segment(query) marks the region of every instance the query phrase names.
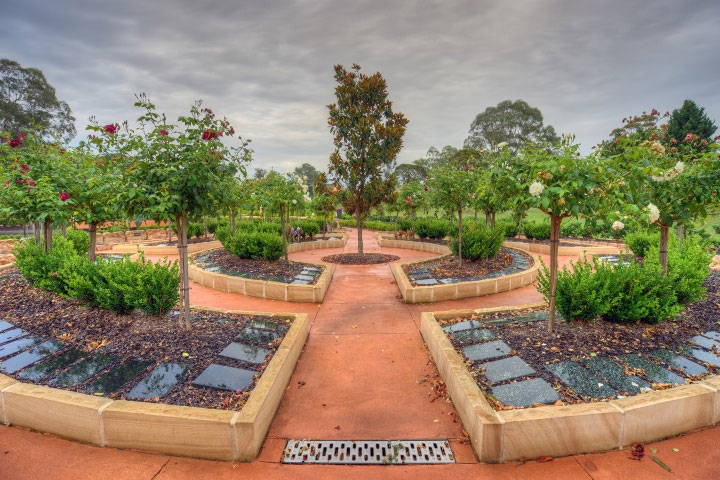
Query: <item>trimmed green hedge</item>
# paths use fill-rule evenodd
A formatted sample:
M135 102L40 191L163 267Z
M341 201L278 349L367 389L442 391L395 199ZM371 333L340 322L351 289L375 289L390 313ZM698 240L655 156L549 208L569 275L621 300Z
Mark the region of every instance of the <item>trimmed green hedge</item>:
M34 286L68 297L77 298L90 306L108 309L117 313L126 313L136 308L151 314L165 314L177 303L179 293L179 270L177 262L169 263L160 263L146 262L141 253L139 260L133 261L127 256L120 260L114 260L99 258L94 262L90 262L85 253L79 254L71 241L63 237L53 238L53 246L47 254L43 248L32 240L23 241L15 250L16 265L25 278Z
M503 228L488 228L484 224L472 223L467 226L463 225L462 252L462 258L470 260L475 260L491 258L497 255L505 239L505 234ZM450 248L453 254L457 256L459 248L458 236L454 235L451 240L450 244Z

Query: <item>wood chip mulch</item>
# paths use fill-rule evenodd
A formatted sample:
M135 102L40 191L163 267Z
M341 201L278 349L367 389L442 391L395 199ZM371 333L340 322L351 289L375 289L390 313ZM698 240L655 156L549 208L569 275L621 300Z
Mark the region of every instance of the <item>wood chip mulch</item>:
M711 330L720 330L720 273L715 272L706 279L705 284L708 296L705 300L688 305L686 309L674 318L656 325L640 323L623 325L600 320L585 322L567 322L557 319L556 333L549 333L547 321L499 324L492 321L511 319L513 315L524 316L539 309L531 309L510 313L506 312L478 315L471 317L483 323L483 327L492 331L497 339L501 339L512 349L510 354L520 356L544 379L557 388L566 403L583 403L594 399L583 399L567 388L544 367L548 364L566 360L581 361L596 357L608 357L622 365L621 354L647 354L656 349L666 349L681 355L680 347L687 344L689 338ZM471 372L483 390L488 393L491 387L475 364L469 363ZM689 360L701 364L712 374L720 373L720 368L702 362L683 353ZM469 344L450 336L451 341L462 356L461 348ZM441 321L443 325L469 320L469 317L459 317ZM634 371L626 366L626 374L643 376L643 371ZM652 384L652 380L645 378L656 389L663 389L672 386L664 384ZM683 377L689 377L682 370L671 368L675 373ZM514 408L495 404L496 408L505 409Z
M459 259L455 256L446 256L440 259L417 263L403 266L405 274L409 276L409 271L421 268L426 268L432 277L436 279L449 278L459 279L481 277L502 269L510 265L513 261L513 257L503 249L493 258L470 261L465 259L461 267L459 263Z
M262 364L251 364L218 357L219 352L236 339L241 330L255 320L276 323L286 332L289 327L289 320L259 316L235 315L198 310L191 311L191 330L179 327L177 315L172 312L163 316L151 316L137 310L125 315L114 314L108 310L84 306L79 301L62 297L53 293L33 287L14 269L0 276L0 318L28 331L34 336L58 340L67 346L53 355L60 355L71 347L90 353L108 353L118 358L106 370L132 359L150 362L146 370L118 391L106 396L116 399L123 399L133 386L160 363L169 362L192 365L182 381L164 396L152 398L149 402L210 408L239 410L246 401L256 382L273 356L269 354ZM190 384L211 363L258 371L254 381L241 393L194 387ZM274 353L282 340L282 336L269 344L257 345ZM94 380L94 378L71 389L80 391ZM46 385L53 374L37 383Z
M292 282L295 276L305 269L308 264L298 263L292 262L286 263L282 258L276 261L245 259L241 258L222 248L218 248L195 257L201 268L207 268L209 265L221 267L222 273L233 275L257 279L272 279L279 282L278 277L284 277L288 283ZM319 277L317 277L308 284L314 284ZM311 265L311 266L322 269L322 265Z
M322 257L323 262L348 265L366 265L387 263L401 259L400 257L393 255L373 253L366 253L361 255L356 253L339 254Z

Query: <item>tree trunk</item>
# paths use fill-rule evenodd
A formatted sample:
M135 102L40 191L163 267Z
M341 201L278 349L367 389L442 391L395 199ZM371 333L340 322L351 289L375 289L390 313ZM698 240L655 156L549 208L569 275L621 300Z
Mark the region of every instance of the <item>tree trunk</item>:
M52 219L46 216L44 223L44 248L45 252L49 252L52 247Z
M363 250L362 227L362 218L361 218L359 205L356 204L356 209L355 213L356 217L357 229L358 254L363 255Z
M67 225L64 223L63 222L60 226L61 235L65 238L67 238Z
M680 223L677 228L678 248L679 249L681 249L684 236L684 226Z
M486 227L489 227L490 225L490 214L488 213L486 213L485 216Z
M281 232L283 243L283 251L285 262L287 263L289 262L288 258L287 245L287 231L285 211L285 206L281 204L280 208L281 224Z
M88 257L91 262L94 262L96 258L96 248L97 228L98 222L91 222L89 225L89 232L90 244L88 252Z
M207 218L204 214L202 218L203 220L204 238L206 239L208 238L207 219Z
M26 238L27 236L28 230L28 226L29 225L25 224L23 226L23 238Z
M168 224L167 231L168 229L168 242L171 242L172 240L172 219L167 222ZM176 219L176 229L179 233L179 223Z
M462 208L458 208L458 249L459 265L461 268L463 264L462 245Z
M496 214L497 213L493 212L491 214L491 226L494 230L496 223Z
M230 209L229 214L229 221L230 225L231 235L234 236L236 228L235 219L235 211L234 209Z
M180 279L180 307L179 324L181 328L190 329L189 314L189 281L188 268L187 245L187 214L176 215L176 226L178 233L178 243Z
M37 222L33 222L33 231L36 244L39 245L41 244L41 231L40 222L35 221Z
M667 273L667 267L668 269L667 261L669 229L668 225L660 224L660 238L659 257L659 261L662 267L663 273L665 276Z
M553 215L552 214L551 219L550 257L550 290L549 313L549 321L548 328L551 333L555 331L555 316L556 294L556 285L558 265L558 253L560 226L563 218Z

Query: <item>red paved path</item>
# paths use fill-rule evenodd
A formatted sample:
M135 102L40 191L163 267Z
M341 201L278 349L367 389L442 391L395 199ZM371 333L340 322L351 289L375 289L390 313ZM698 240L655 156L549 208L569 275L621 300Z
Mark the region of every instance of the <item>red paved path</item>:
M440 478L471 476L481 478L670 478L666 471L647 458L640 462L627 459L627 452L571 457L544 463L493 465L477 464L469 445L464 444L453 406L443 401L431 401L430 381L438 376L425 348L418 328L420 312L529 303L542 299L533 286L485 297L423 305L406 305L400 301L388 264L375 266L338 266L323 305L272 301L220 292L193 284L192 304L232 309L283 312L308 312L312 321L310 336L274 420L259 459L249 464L210 462L85 446L13 428L0 427L0 479L61 478L325 478ZM287 438L334 439L419 439L450 438L459 464L446 466L392 467L292 466L278 464ZM677 473L684 472L682 478L720 478L720 452L701 445L719 445L720 429L713 429L659 444L657 455ZM434 255L415 251L380 248L373 233L365 232L365 251L391 253L406 261L428 258ZM333 250L313 250L292 255L293 259L317 262ZM356 251L355 236L351 237L344 251Z

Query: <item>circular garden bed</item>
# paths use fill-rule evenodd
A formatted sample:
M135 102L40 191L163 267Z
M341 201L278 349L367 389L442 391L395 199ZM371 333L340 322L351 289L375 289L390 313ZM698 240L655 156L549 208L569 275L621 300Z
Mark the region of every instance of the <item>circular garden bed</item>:
M322 257L322 261L329 263L332 263L348 265L369 265L387 263L395 261L400 259L400 257L394 255L374 253L357 254L355 253L346 253L342 254L338 254Z

